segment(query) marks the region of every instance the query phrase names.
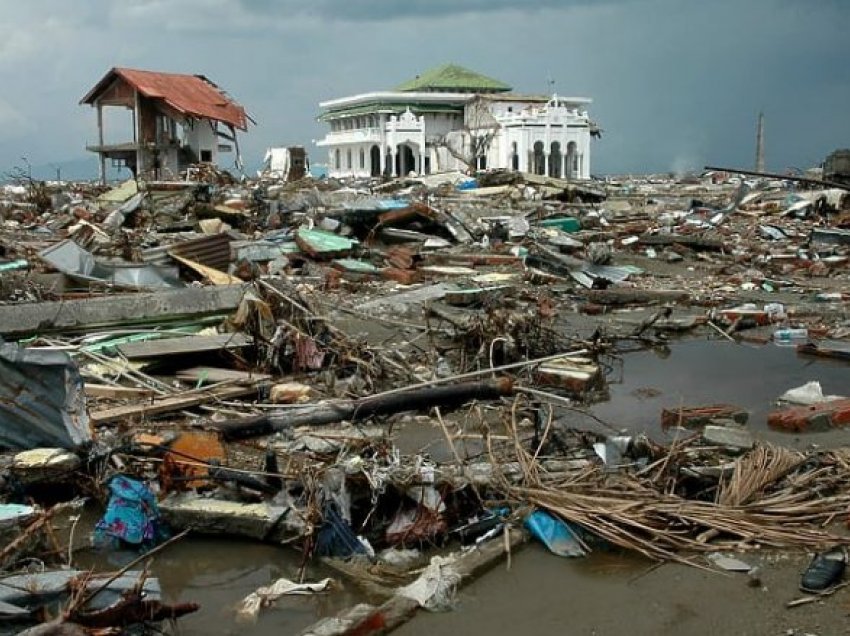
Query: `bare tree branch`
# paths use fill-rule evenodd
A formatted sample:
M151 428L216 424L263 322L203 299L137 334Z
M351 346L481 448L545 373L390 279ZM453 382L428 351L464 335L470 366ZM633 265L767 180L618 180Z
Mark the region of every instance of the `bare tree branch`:
M433 141L436 147L445 148L452 157L464 164L469 172L474 172L478 167L480 158L486 156L499 129L499 124L490 111L485 97L479 95L465 105L464 124L460 130L451 131Z

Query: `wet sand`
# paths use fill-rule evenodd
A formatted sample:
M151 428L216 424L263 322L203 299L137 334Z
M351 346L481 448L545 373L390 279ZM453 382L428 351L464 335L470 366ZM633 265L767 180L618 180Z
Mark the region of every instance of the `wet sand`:
M395 632L401 636L429 636L434 634L507 635L569 634L595 636L634 635L704 636L708 634L753 635L816 634L823 635L850 633L846 615L850 609L850 591L842 590L820 602L786 610L785 603L802 595L796 588L808 558L804 553L789 555L750 554L739 557L760 567L762 587L749 587L749 577L741 573L718 574L671 563L653 569L652 563L626 555L596 554L581 560L558 558L536 545L529 545L514 557L510 572L502 566L466 587L460 594L456 611L440 614L420 612L415 619Z

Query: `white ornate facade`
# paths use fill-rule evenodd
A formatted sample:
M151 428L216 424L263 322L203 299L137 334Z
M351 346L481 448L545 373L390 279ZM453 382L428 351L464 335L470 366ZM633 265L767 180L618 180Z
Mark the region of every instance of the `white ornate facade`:
M590 99L518 95L509 92L510 87L462 68L447 66L432 70L395 91L365 93L320 103L321 118L331 129L317 144L328 151L328 174L332 177L400 176L410 173L426 174L438 171L504 168L564 178L585 179L590 177L590 138L598 132L586 109Z

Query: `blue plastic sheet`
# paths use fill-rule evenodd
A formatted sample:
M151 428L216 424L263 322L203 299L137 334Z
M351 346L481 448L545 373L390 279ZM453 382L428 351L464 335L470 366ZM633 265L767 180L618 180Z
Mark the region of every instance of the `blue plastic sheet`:
M562 520L542 510L537 510L528 516L523 523L533 536L542 542L551 552L559 556L570 557L581 557L586 556L588 551L575 530L568 524Z

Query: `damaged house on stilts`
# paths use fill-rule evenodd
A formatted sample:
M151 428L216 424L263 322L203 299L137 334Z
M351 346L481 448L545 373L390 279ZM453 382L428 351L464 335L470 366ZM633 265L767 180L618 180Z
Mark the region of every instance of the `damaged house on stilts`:
M101 181L105 181L107 161L116 167L127 167L135 177L155 180L174 179L192 163L217 163L221 153L235 153L235 164L240 165L237 131L247 131L248 122L255 123L247 114L245 109L214 83L202 75L166 73L124 68L112 68L79 102L97 108L97 143L86 148L98 154ZM129 139L107 140L104 122L104 107L123 107L131 112L131 130ZM125 124L120 132L109 131L113 134L127 134Z

